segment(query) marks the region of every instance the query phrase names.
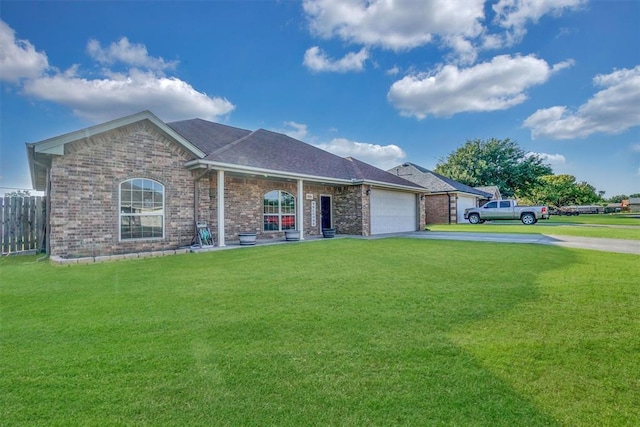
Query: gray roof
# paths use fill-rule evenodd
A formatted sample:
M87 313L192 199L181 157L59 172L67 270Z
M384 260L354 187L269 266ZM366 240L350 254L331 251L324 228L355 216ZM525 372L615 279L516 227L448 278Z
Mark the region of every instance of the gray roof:
M395 172L398 176L418 184L427 189L432 193L456 192L460 192L486 198L492 197L492 194L482 191L456 181L415 164L408 162L391 169L390 172Z
M65 145L78 140L111 131L146 119L153 124L166 136L173 139L193 155L186 165L188 167L210 166L224 168L241 173L267 173L286 178L311 180L342 185L364 183L396 188L416 192L424 192L425 189L416 184L353 158L343 158L283 134L261 129L254 131L247 130L199 119L194 119L165 123L148 110L35 143L26 144L34 189L45 190L47 169L53 155L64 155Z
M498 196L500 195L500 191L498 187L494 185L490 185L492 186L479 186L473 187L476 189L480 191L485 192L493 196L493 195L497 194Z
M412 182L353 158L343 158L301 141L280 133L262 129L251 131L214 123L199 119L192 119L166 124L206 154L202 160L206 163L218 163L318 177L349 181L361 181L399 186L422 190L420 186Z
M252 132L250 131L228 126L199 119L186 120L167 123L167 125L187 139L206 153L210 153ZM215 134L215 139L210 136Z

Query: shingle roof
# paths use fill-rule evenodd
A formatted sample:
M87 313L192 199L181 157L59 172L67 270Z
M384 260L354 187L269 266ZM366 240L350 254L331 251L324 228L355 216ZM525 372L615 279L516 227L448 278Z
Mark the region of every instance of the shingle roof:
M208 154L252 132L250 131L228 126L199 119L186 120L167 123L167 125L198 147L204 152Z
M419 186L419 184L414 183L391 173L380 169L351 157L347 157L345 160L351 163L354 177L359 180L364 180L382 182L387 182L402 185L413 184L413 186Z
M283 134L262 129L250 131L197 119L167 123L173 129L207 154L202 160L208 162L222 163L289 173L343 180L371 181L421 189L416 184L368 164L352 158L343 158Z
M432 192L451 192L453 191L466 193L482 197L490 197L491 194L481 191L467 185L461 183L413 163L406 163L391 170L398 170L402 168L409 167L418 171L419 175L405 175L407 179L418 184Z

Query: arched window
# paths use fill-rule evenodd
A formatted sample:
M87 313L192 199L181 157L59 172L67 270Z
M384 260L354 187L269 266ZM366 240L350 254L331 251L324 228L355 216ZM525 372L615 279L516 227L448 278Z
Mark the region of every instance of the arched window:
M158 182L149 179L139 178L134 178L120 183L120 194L119 198L120 202L119 210L120 224L120 240L164 238L164 186Z
M275 231L292 230L296 228L296 212L295 199L293 195L287 192L278 190L274 190L265 194L263 198L263 231Z

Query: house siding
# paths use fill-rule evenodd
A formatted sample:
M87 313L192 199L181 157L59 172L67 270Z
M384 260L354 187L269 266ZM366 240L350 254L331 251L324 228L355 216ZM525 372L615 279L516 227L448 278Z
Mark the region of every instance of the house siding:
M50 245L51 255L65 257L111 255L132 252L171 249L190 244L193 234L194 186L192 173L184 168L184 162L191 159L193 155L174 142L166 138L149 121L143 121L71 143L65 145L65 156L53 156L50 177L51 186ZM156 180L165 186L165 222L164 239L119 241L119 184L129 178L146 178Z

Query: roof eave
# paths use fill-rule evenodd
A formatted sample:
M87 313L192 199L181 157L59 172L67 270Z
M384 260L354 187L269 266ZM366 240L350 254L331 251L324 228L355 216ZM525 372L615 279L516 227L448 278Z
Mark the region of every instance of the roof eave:
M311 181L339 185L359 185L366 184L381 187L390 188L420 193L428 191L425 188L408 186L380 181L355 179L344 179L332 177L302 174L276 170L249 166L243 166L234 164L198 159L186 162L185 166L189 169L210 168L210 169L255 175L261 175L269 177Z
M202 168L208 168L217 170L255 175L261 175L271 177L291 179L299 179L341 185L351 184L353 180L347 179L343 179L332 177L328 177L309 175L276 170L249 166L245 166L234 164L199 159L195 159L187 162L184 166L191 170Z
M408 186L400 184L390 183L381 181L369 180L365 179L354 182L369 185L376 187L381 187L390 188L418 193L427 193L430 191L424 187L412 186Z
M204 157L206 154L167 125L148 110L90 127L45 140L36 143L26 144L33 147L33 152L54 155L64 155L64 146L69 143L103 133L144 120L148 120L161 130L164 134L173 139L183 146L191 153L200 158Z

